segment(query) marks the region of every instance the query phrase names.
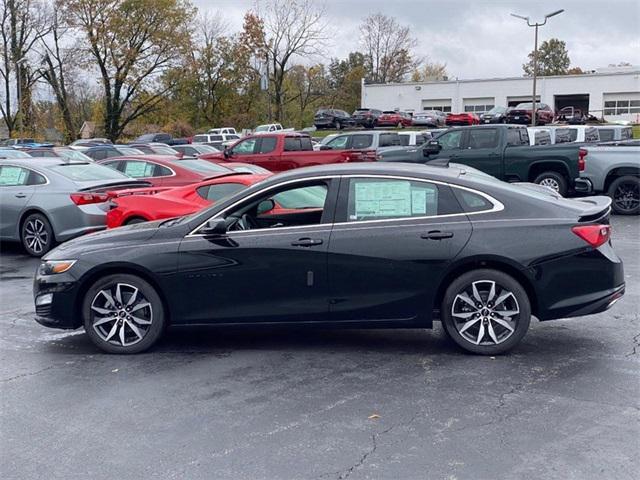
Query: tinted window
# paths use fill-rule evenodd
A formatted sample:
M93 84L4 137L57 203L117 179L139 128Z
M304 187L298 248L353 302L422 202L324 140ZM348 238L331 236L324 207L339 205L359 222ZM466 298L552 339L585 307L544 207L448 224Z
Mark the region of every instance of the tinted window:
M33 171L30 171L28 181L28 185L39 185L46 184L47 182L46 178L43 176Z
M400 145L404 146L408 146L410 143L410 136L408 135L399 135Z
M469 132L469 136L468 147L472 149L493 148L498 146L498 129L471 129Z
M609 141L614 140L614 130L612 129L599 129L599 137L601 141Z
M301 137L300 142L301 146L301 150L306 151L312 151L313 149L313 145L310 137Z
M490 210L493 206L490 202L480 195L475 193L460 189L454 187L454 191L458 199L462 205L465 212L474 212L486 210Z
M398 179L368 178L350 180L347 210L347 221L354 221L431 216L438 214L438 203L439 191L436 185L429 183Z
M277 138L275 137L264 137L266 138L262 138L260 144L259 153L269 153L275 150L277 142Z
M223 141L223 139L222 135L210 135L210 137L209 137L211 142L222 141Z
M380 134L379 141L379 147L395 146L400 145L399 135L395 133L384 133Z
M460 148L463 134L463 130L453 130L455 131L448 132L441 135L436 138L442 147L443 150L456 149Z
M126 180L128 177L117 171L102 165L95 164L68 164L52 166L51 170L56 172L74 181L116 180Z
M206 174L225 173L229 173L230 170L224 166L212 163L205 160L197 159L187 159L185 160L179 160L177 163L178 165L193 171Z
M363 149L371 147L373 142L373 136L364 134L357 134L352 136L352 144L351 148L356 149Z
M513 146L524 145L529 145L529 137L526 129L508 128L507 131L507 145Z
M155 177L169 176L173 174L172 170L164 166L160 165L155 165L154 174Z
M29 171L23 168L15 166L5 166L0 166L0 186L15 186L26 185L29 175Z
M195 143L201 142L205 143L209 141L208 136L206 135L195 135L192 140Z
M197 190L198 194L203 198L211 201L216 202L225 197L233 194L247 187L243 184L233 183L227 183L223 184L212 185L200 187Z

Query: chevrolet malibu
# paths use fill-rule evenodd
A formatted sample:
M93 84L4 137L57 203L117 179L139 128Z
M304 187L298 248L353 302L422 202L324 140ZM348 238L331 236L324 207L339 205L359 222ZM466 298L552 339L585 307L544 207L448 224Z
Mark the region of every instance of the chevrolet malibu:
M214 206L189 216L133 225L72 240L50 252L39 267L34 282L36 320L45 326L66 329L84 328L93 343L111 353L139 353L155 344L169 325L285 325L406 328L428 328L439 318L451 339L463 349L478 354L493 355L513 349L523 338L533 316L542 321L602 312L624 295L623 265L610 243L609 197L590 197L567 201L551 192L505 183L461 166L363 163L312 167L278 174L217 202ZM285 193L300 200L274 215L274 196Z

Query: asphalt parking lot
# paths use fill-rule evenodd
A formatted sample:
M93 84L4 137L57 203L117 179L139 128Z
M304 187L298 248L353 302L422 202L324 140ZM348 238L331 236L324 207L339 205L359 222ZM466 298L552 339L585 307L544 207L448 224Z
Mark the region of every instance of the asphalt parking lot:
M51 331L33 322L32 275L39 261L25 256L14 245L2 244L0 322L0 460L2 478L126 479L153 478L212 479L636 479L640 463L640 218L613 217L615 249L625 261L627 292L625 298L607 312L587 318L534 323L521 345L511 354L494 358L466 355L446 341L438 325L433 331L298 330L173 329L152 352L133 356L105 355L95 349L83 332Z

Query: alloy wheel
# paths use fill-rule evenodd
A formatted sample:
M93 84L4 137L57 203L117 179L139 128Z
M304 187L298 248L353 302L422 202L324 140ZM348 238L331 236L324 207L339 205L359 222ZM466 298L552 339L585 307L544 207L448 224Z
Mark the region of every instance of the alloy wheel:
M638 208L640 204L640 184L633 182L624 182L617 187L614 193L614 201L619 210L624 211L631 211Z
M491 280L479 280L470 284L454 298L451 311L455 328L462 338L475 345L498 345L506 341L516 330L520 314L520 309L514 293Z
M43 221L37 218L35 218L27 221L24 227L24 240L29 249L31 249L34 253L39 254L43 252L49 241L49 235Z
M553 189L554 191L559 192L560 190L560 186L557 180L556 180L552 178L545 178L539 182L539 186L540 185L546 186Z
M101 290L95 295L90 307L92 327L102 340L111 344L124 347L134 345L141 341L148 332L153 322L153 312L151 304L138 288L132 285L124 283L115 283Z

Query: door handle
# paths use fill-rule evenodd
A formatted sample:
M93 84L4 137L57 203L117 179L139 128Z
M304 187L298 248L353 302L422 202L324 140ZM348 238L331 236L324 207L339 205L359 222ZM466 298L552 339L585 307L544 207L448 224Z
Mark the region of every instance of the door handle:
M324 241L321 239L301 238L291 243L292 246L310 247L311 246L321 245Z
M26 194L22 193L18 193L14 195L16 196L14 197L19 198L26 198Z
M423 239L428 239L439 240L451 238L454 236L453 232L445 232L437 230L433 231L430 231L425 234L422 234L421 237Z

